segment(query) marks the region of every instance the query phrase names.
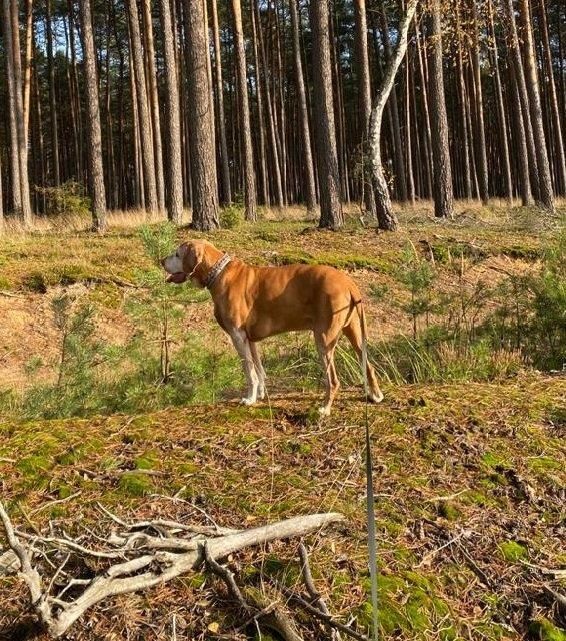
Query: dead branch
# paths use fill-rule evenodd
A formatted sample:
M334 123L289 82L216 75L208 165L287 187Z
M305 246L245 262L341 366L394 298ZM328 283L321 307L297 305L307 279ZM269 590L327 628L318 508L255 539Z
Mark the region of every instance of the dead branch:
M352 628L337 621L332 615L324 613L292 590L277 582L273 581L285 596L294 601L304 609L315 617L331 626L344 634L360 641L370 641L369 637L352 629Z
M327 606L321 595L316 589L310 568L308 552L304 544L300 542L298 550L301 561L301 565L302 573L305 585L313 604L323 613L329 616L331 616ZM327 626L330 627L330 632L332 641L340 641L341 637L339 631L335 629L327 622Z
M20 563L20 575L27 584L32 604L41 623L51 637L57 638L63 635L75 621L91 607L106 598L147 589L199 568L204 560L205 547L210 558L215 560L223 558L246 547L260 545L271 541L301 536L343 519L342 515L335 513L318 514L297 517L269 525L209 538L199 534L188 540L172 536L165 526L166 520L158 525L164 529L165 536L160 538L143 532L131 532L140 528L140 524L127 524L121 519L113 519L129 531L121 536L112 531L105 542L114 549L92 550L68 538L33 536L15 530L1 502L0 515L8 544ZM56 578L62 573L65 561L45 588L38 570L32 567L30 551L19 539L34 539L31 545L48 549L63 549L83 557L123 561L109 567L102 573L89 580L71 578L69 583L55 596L50 593ZM83 591L72 600L62 600L71 586L75 588L84 587ZM277 619L277 626L284 634L286 621ZM293 636L287 629L289 640L298 641L298 635ZM179 530L179 524L173 522L173 529ZM149 527L155 527L155 523L149 522Z
M230 595L246 613L252 614L252 618L247 622L261 621L269 627L275 628L280 635L287 641L302 641L301 637L297 633L294 625L287 615L277 608L274 602L261 609L257 609L246 601L235 580L233 573L227 568L219 564L210 554L207 543L203 545L206 564L210 571L221 578L226 585Z

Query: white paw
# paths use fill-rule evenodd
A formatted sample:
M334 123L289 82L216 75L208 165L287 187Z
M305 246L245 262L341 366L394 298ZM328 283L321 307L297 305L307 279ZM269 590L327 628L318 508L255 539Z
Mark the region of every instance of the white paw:
M321 417L324 416L329 416L330 414L330 407L326 406L321 406L323 407L319 407L318 411Z
M245 397L241 399L240 404L248 406L251 406L255 404L256 403L256 399L253 397Z
M370 393L369 398L370 401L375 404L379 403L383 401L384 397L383 393L380 390L379 394Z
M258 393L258 397L261 401L262 400L264 399L266 395L266 391L264 387L260 387Z

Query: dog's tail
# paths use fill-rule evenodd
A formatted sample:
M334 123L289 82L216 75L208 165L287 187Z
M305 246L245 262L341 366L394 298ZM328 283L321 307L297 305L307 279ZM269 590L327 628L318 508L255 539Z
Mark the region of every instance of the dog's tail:
M368 362L367 337L367 326L364 306L362 297L357 293L352 292L351 296L352 314L354 309L357 311L360 322L362 344L361 348L362 356L361 362L364 387L364 393L366 400L369 398L369 390L367 370Z

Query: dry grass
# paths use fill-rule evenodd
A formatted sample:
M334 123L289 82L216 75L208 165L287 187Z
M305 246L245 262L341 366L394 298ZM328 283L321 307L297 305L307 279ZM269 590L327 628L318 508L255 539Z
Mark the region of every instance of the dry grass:
M566 453L561 380L530 377L502 385L411 386L387 389L385 404L370 411L374 439L383 633L399 639L522 639L525 628L524 619L529 607L550 616L550 604L542 591L541 576L520 561L543 567L558 567L566 561L558 534L566 484L563 462ZM304 415L305 397L273 397L270 404L251 410L228 404L169 410L146 416L64 421L24 425L9 424L1 427L0 472L4 480L2 493L15 520L26 527L24 513L36 527L45 528L50 521L66 531L90 537L89 530L102 527L94 502L100 501L123 516L166 516L202 523L202 509L222 524L232 526L253 525L316 510L340 510L348 516L348 525L324 536L314 535L308 539L317 584L334 611L345 619L355 615L362 630L366 622L367 579L363 495L363 405L355 394L339 397L334 417L318 425ZM146 594L110 602L90 613L74 630L74 639L114 638L145 639L150 622L156 639L169 639L172 611L183 617L187 638L216 638L206 629L213 620L220 623L219 635L228 635L241 618L215 595L213 584L198 577L190 577ZM244 585L255 586L259 567L297 587L297 563L292 547L277 544L256 555L244 553L230 563ZM0 630L9 630L22 608L22 593L12 579L0 581ZM80 497L35 513L36 508L80 490ZM502 551L516 543L525 551L522 558L507 559ZM307 628L306 639L323 638L317 628ZM464 533L460 543L443 547L447 541ZM178 492L188 503L167 500ZM452 636L443 637L439 630L452 629ZM136 471L151 468L153 475Z

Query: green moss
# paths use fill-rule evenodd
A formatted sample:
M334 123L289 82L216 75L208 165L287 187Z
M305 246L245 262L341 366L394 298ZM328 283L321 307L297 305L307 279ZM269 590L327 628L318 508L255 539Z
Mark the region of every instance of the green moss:
M498 468L509 468L510 466L508 462L502 457L498 455L493 452L486 452L482 457L482 462L485 467L493 469Z
M156 453L152 452L148 452L134 460L134 464L135 468L139 470L150 470L154 469L158 466L159 462L159 457Z
M446 519L451 521L455 521L459 520L462 514L460 509L458 508L457 504L447 501L441 501L438 506L438 514L442 517Z
M559 470L563 469L563 464L556 460L550 457L546 456L537 457L529 459L528 464L531 469L536 472L550 471Z
M153 484L148 475L132 472L125 472L121 477L119 483L120 489L125 493L132 496L142 496L150 493L153 489Z
M528 551L526 547L514 541L505 541L507 542L500 543L499 547L505 560L513 563L518 561L528 556Z
M528 630L530 639L538 641L566 641L566 630L555 626L552 622L545 618L540 618L531 622Z

